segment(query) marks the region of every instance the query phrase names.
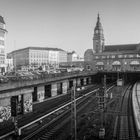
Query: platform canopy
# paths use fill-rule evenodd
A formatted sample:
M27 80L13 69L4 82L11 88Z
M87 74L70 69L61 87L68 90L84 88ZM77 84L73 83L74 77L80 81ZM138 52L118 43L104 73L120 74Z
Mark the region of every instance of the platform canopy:
M102 62L97 62L96 65L101 65L101 66L105 64Z
M140 65L139 61L134 60L136 61L132 61L131 60L130 65Z
M122 64L118 61L115 61L111 64L117 66Z

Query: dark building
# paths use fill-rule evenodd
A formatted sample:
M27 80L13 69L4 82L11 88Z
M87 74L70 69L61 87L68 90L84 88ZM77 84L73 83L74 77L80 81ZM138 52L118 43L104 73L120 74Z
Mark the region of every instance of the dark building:
M140 44L130 44L112 45L104 45L104 38L103 29L100 20L99 14L98 13L97 22L94 30L93 43L93 49L89 49L85 51L84 57L85 63L86 68L89 67L94 70L98 70L115 71L129 71L140 70Z

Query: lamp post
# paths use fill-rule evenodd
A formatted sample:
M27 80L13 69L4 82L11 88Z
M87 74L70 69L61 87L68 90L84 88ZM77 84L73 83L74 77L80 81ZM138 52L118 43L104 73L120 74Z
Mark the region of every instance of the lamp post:
M76 91L75 93L76 87L76 83L74 83L71 91L71 103L72 101L71 106L71 116L72 120L70 121L72 121L71 126L71 132L73 132L73 125L74 127L74 140L77 140L77 119L76 106Z

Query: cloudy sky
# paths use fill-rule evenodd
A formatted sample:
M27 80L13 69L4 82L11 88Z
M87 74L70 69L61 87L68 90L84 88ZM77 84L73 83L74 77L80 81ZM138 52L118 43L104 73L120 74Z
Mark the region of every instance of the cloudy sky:
M92 48L93 44L92 41L94 28L96 24L98 11L100 13L101 21L104 31L105 40L105 44L119 44L140 43L140 0L0 0L0 13L4 18L8 32L6 42L6 52L9 52L18 49L30 46L51 47L56 47L61 48L67 51L75 50L78 54L83 55L86 49Z

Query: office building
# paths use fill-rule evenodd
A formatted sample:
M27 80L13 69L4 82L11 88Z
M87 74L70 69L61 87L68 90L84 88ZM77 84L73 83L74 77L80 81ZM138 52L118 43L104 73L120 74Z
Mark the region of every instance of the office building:
M56 69L59 65L60 61L64 61L64 63L67 59L67 54L64 50L57 48L40 47L28 47L26 48L21 49L17 50L16 50L8 54L10 56L13 58L14 67L17 68L19 68L23 66L34 67L47 66L56 67Z

